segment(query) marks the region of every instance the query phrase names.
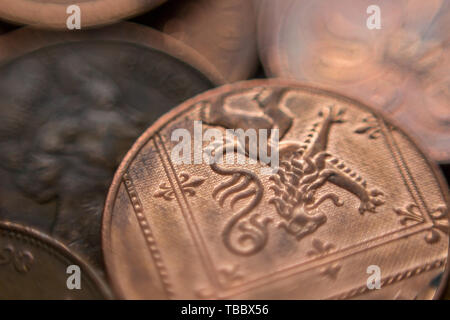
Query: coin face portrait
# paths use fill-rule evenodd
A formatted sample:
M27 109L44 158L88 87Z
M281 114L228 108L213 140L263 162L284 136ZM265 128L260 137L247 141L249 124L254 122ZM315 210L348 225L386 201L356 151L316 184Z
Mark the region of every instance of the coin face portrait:
M60 240L96 265L101 267L103 263L100 244L101 215L108 188L116 168L136 138L161 115L191 96L213 87L213 83L199 70L189 64L188 53L183 61L171 55L170 51L182 52L183 46L174 45L164 37L165 47L158 47L156 39L146 28L127 25L79 34L73 40L70 35L31 30L20 30L17 37L10 36L10 45L18 47L24 43L33 43L44 39L45 44L5 62L0 67L0 219L31 226ZM135 34L147 37L147 41L132 41ZM58 41L52 39L58 35Z
M4 300L19 299L58 299L62 300L85 299L108 299L112 297L110 291L102 280L81 259L74 255L61 243L33 229L15 224L0 222L0 299Z
M437 287L433 284L445 277L449 245L448 188L434 165L405 133L370 107L334 92L290 81L273 79L248 81L220 87L192 98L162 117L141 136L127 154L116 173L106 201L102 229L103 250L108 274L115 292L120 298L134 299L431 299L439 294L444 283ZM223 161L209 161L198 153L206 150ZM226 134L231 130L249 133L243 140ZM270 153L270 162L263 158L264 150ZM258 153L252 153L252 143L257 145ZM183 161L176 157L183 152ZM245 161L236 161L241 154ZM250 137L253 128L256 139Z

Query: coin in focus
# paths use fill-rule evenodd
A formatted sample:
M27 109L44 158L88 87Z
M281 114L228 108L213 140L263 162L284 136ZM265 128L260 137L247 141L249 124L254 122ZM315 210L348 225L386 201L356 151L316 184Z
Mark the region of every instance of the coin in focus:
M448 188L436 167L399 128L362 103L333 92L288 81L274 79L249 81L220 87L192 98L165 115L142 135L123 160L115 176L107 198L103 219L102 244L109 277L118 296L129 299L394 299L430 299L439 295L443 284L436 287L435 283L445 272L449 247ZM380 290L371 290L367 284L373 270L379 270ZM219 159L225 155L222 162L202 161L207 151ZM236 136L227 136L227 131L234 130ZM269 154L275 156L268 161L263 156ZM271 139L278 134L279 143ZM280 162L276 166L276 151Z
M450 93L449 89L450 47L449 36L442 30L448 30L450 22L450 1L436 0L424 2L419 0L381 1L356 1L346 0L337 2L329 0L309 1L287 0L289 1L263 1L258 4L258 39L261 58L266 73L271 76L297 79L315 84L328 86L350 96L363 100L397 120L405 129L414 134L435 160L444 163L450 163ZM380 8L382 24L381 29L369 29L365 23L369 16L366 11L372 5L376 5Z
M151 26L174 37L195 49L209 60L220 71L224 78L230 82L247 79L255 73L258 63L258 57L256 39L256 19L251 1L231 0L216 1L212 0L187 0L168 2L137 21L146 22Z
M161 115L191 96L213 87L215 81L221 82L196 53L175 39L146 27L126 23L100 29L74 33L40 31L28 28L12 32L1 38L0 75L0 219L34 227L60 240L74 251L88 259L97 266L102 266L100 239L101 216L107 191L117 166L136 138Z
M73 15L79 13L81 30L85 28L110 24L153 8L165 2L167 0L88 0L75 2L70 0L60 0L56 1L44 0L16 0L12 1L6 0L0 0L0 17L8 21L42 28L61 29L67 29L67 20L72 21Z
M61 243L33 229L16 224L0 222L0 299L85 299L107 299L112 297L108 288L89 266ZM72 274L80 279L68 279Z

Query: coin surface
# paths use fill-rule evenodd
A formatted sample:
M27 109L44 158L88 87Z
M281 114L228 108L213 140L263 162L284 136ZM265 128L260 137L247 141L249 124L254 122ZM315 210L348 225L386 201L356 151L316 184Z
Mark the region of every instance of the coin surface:
M229 82L247 79L255 73L258 63L258 57L256 39L256 19L251 1L231 0L216 1L212 0L186 0L169 2L149 14L148 20L149 24L194 48L214 65Z
M259 4L258 29L258 37L261 60L268 75L274 77L292 78L334 88L338 91L365 101L398 121L405 129L414 134L435 160L444 163L450 163L450 91L449 80L450 56L450 37L442 30L447 30L450 25L450 1L436 0L425 2L418 0L382 1L333 1L329 0L309 1L287 0L289 1L263 1ZM370 15L366 12L371 5L377 5L380 11L381 19L381 29L368 29L367 21Z
M107 198L103 217L102 244L108 273L115 291L121 298L254 299L415 299L430 299L439 294L442 286L434 286L438 277L444 278L449 246L448 227L448 188L435 166L398 127L387 121L373 109L336 93L290 81L274 79L249 81L220 87L190 99L161 118L139 138L122 162L115 176ZM270 174L263 173L270 163L250 154L251 145L239 147L234 139L219 143L229 129L237 131L278 129L279 147L271 140L271 154L279 151L279 168ZM244 162L208 163L198 153L209 149L211 154L222 156L228 149L234 157L236 149L247 155ZM381 290L370 290L367 284L377 269ZM265 149L263 135L252 141L258 141L258 153ZM179 143L188 141L181 152ZM183 162L176 158L181 153Z
M127 17L135 15L155 7L167 0L88 0L75 2L70 0L16 0L12 1L6 0L0 0L0 17L9 21L44 28L67 29L67 22L76 11L72 8L74 4L79 8L80 18L80 26L82 29L88 27L104 25L113 23Z
M0 219L34 227L55 237L96 265L102 266L100 239L101 215L106 194L116 168L136 138L161 115L191 96L213 87L215 82L220 81L196 53L178 41L146 27L130 24L121 24L100 29L73 33L37 31L30 28L12 32L3 36L0 41L0 105Z
M15 224L0 222L0 299L107 299L112 297L108 288L88 265L72 253L61 243L33 229ZM68 279L76 273L80 279Z

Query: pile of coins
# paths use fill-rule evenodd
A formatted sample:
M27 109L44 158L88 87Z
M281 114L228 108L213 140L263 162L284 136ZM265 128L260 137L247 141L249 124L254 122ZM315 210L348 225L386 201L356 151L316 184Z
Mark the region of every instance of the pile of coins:
M450 298L447 288L449 241L449 189L442 172L449 175L450 151L450 0L253 0L89 0L74 4L69 0L0 0L0 299L427 299Z

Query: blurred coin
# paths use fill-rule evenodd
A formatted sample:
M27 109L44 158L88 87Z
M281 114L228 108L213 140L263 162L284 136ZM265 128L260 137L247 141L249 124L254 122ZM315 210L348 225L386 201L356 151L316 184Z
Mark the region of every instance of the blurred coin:
M61 243L33 229L15 224L0 222L0 299L99 299L112 298L108 288L87 264L75 255Z
M258 27L258 37L261 59L267 74L273 76L298 79L334 88L344 93L366 101L378 109L395 118L407 129L419 138L419 142L427 148L434 159L443 162L450 162L450 99L449 72L450 46L448 35L441 30L450 22L450 0L434 0L425 2L418 0L402 0L396 1L382 0L342 1L320 0L289 0L287 1L262 1L259 8ZM381 29L370 30L365 23L369 16L366 11L371 4L379 6L381 14ZM402 113L397 115L398 109L403 109L408 115ZM429 113L434 115L426 115L426 121L420 115ZM418 96L421 101L413 100Z
M62 0L0 0L0 17L6 20L23 24L46 28L67 29L67 20L72 21L70 17L77 12L73 7L74 4L79 8L80 16L81 28L104 25L116 22L124 18L135 15L155 7L167 0L86 0L82 1Z
M102 265L100 242L100 220L106 193L117 165L136 138L162 114L186 99L223 81L196 52L168 36L146 27L124 23L102 29L73 33L36 31L30 28L11 32L0 39L0 103L0 219L32 226L61 240L70 248L88 258L97 265Z
M182 41L195 49L212 63L229 82L247 79L255 73L258 62L256 42L256 22L252 1L230 0L185 0L183 1L171 1L160 7L149 15L146 19L150 25Z
M190 99L164 116L144 133L130 150L117 171L107 198L103 220L103 250L107 267L115 291L121 298L246 299L429 299L439 296L445 283L435 283L445 272L449 247L448 188L435 166L403 131L367 106L333 92L287 81L274 79L249 81L221 87ZM250 161L252 145L241 145L247 140L262 147L267 143L261 135L251 138L251 130L265 130L278 129L279 147L271 142L272 163L264 160L265 148L260 147ZM201 163L202 150L219 157L232 149L246 160L238 163L234 152L231 163ZM268 173L268 164L276 167L276 150L279 155L279 169ZM239 139L225 138L229 129L235 130ZM248 133L248 139L239 138L238 129ZM182 135L188 144L172 137ZM211 150L207 145L214 140Z

